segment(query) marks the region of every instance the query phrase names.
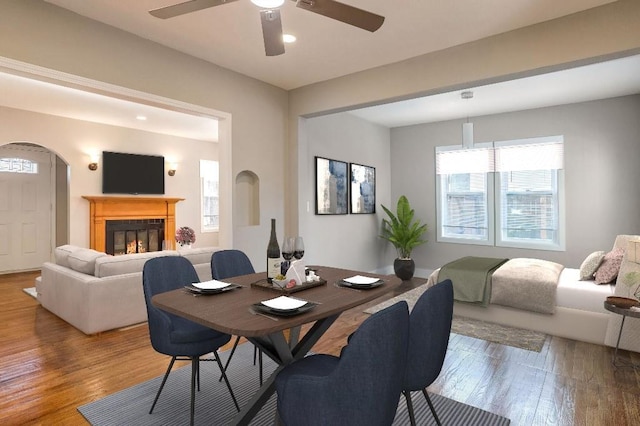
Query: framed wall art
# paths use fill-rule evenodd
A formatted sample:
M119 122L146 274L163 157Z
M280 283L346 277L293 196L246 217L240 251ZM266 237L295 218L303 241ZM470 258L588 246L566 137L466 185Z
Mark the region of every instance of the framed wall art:
M350 192L350 212L353 214L371 214L375 213L375 205L376 201L375 192L375 168L369 166L352 163L350 165L350 183L351 187Z
M325 215L348 214L348 163L316 156L315 159L316 183L316 209L315 213L319 215Z

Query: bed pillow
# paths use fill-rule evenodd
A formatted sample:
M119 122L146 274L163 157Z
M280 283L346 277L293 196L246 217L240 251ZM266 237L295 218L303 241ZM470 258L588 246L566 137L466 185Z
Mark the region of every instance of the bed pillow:
M594 280L594 275L601 264L603 260L606 253L605 251L595 251L587 256L581 265L579 269L580 273L579 276L579 280Z
M617 277L622 262L622 258L624 254L624 250L620 248L616 248L609 252L605 255L601 264L596 271L595 276L595 284L605 284L613 282Z

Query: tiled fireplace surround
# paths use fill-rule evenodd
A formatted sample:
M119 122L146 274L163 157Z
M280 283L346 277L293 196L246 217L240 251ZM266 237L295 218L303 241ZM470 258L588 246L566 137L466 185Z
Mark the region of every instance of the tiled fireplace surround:
M132 231L149 228L150 232L142 233L141 243L135 245L140 247L129 247L129 251L134 249L138 251L157 250L162 250L162 241L169 241L173 242L175 233L175 204L184 199L180 198L149 197L82 196L90 203L90 248L112 254L124 254L122 250L127 253L127 248L117 250L113 253L113 247L108 247L107 243L113 246L113 233L109 236L107 232L107 223L110 223L111 227L120 230L127 228L128 223ZM156 230L164 228L164 235Z

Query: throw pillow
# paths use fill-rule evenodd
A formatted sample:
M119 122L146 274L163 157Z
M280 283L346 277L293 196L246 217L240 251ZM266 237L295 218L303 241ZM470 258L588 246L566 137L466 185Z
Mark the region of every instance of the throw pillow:
M601 264L596 271L595 278L595 284L605 284L613 282L617 277L622 262L622 258L624 254L624 250L621 248L616 248L605 255Z
M593 280L595 273L602 262L606 253L605 251L595 251L587 256L580 266L579 271L579 280Z
M68 256L68 261L70 265L71 269L75 270L75 271L90 275L94 275L95 266L95 262L97 258L102 257L108 255L105 253L96 251L91 249L82 248L75 251Z

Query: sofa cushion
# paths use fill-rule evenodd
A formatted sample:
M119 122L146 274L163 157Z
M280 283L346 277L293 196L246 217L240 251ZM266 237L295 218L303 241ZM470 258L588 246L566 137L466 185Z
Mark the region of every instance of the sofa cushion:
M598 268L595 274L595 280L596 284L604 284L613 282L618 276L624 253L624 249L620 248L615 248L604 256L602 263Z
M68 261L68 256L75 251L81 249L81 247L73 245L61 245L63 246L56 247L54 251L54 255L55 263L59 265L64 267L71 268L71 267Z
M79 248L68 255L67 259L69 264L70 268L76 271L90 275L94 274L96 258L107 257L107 253L85 248Z
M96 259L95 266L95 276L99 278L112 276L131 273L141 273L145 262L152 258L164 256L175 256L179 254L175 251L165 250L167 251L159 251L144 253L136 253L114 256L107 256Z
M602 262L604 257L606 253L605 251L595 251L587 256L581 265L579 269L580 273L579 276L579 280L583 281L586 280L593 280L596 271Z

